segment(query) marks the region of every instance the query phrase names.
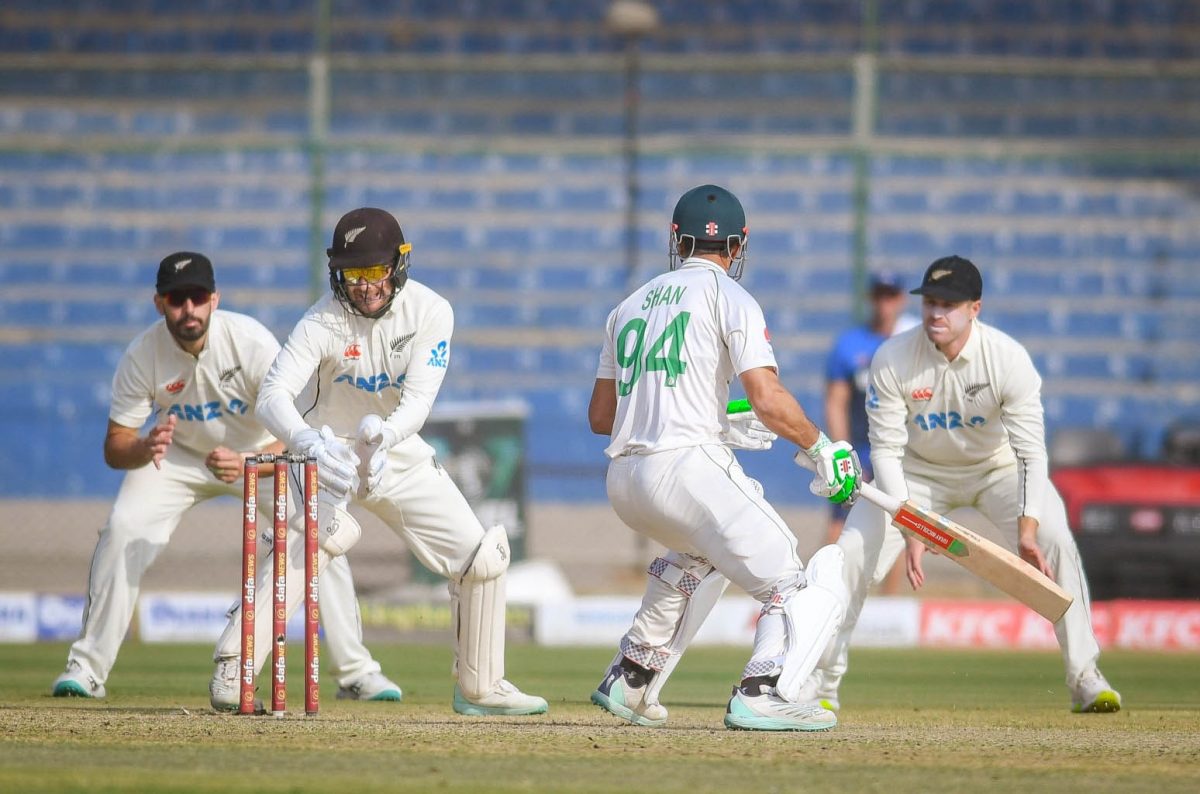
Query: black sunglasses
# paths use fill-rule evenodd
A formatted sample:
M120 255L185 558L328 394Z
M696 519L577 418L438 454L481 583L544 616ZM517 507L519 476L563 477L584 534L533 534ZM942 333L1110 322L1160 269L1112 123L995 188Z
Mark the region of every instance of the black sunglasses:
M212 293L207 289L202 287L193 287L191 288L183 288L169 291L163 296L165 301L171 306L175 308L181 307L189 300L196 306L205 305L210 301Z

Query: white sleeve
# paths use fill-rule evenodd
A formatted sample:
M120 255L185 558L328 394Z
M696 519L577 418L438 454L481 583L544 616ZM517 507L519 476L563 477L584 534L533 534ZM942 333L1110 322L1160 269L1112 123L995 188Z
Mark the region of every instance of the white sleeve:
M614 344L614 326L617 313L617 309L613 309L609 314L606 323L606 330L596 374L596 379L617 379L617 369L615 361Z
M109 416L110 420L122 426L140 429L153 412L155 388L151 376L135 354L134 347L135 342L126 350L119 363L112 382L112 396ZM144 345L140 350L149 350Z
M259 344L255 345L251 359L248 375L248 381L256 395L261 395L264 379L274 361L278 356L280 349L279 342L271 332L264 326L259 326L259 332L256 338Z
M405 374L403 390L398 405L384 421L397 435L397 441L402 440L418 432L426 422L447 371L450 353L450 343L453 331L453 312L449 303L441 299L433 305L413 340L413 352Z
M268 431L291 447L298 433L310 428L294 405L295 400L317 369L323 356L323 341L326 335L317 323L309 321L306 315L295 327L263 379L256 406L256 416Z
M1008 433L1010 443L1017 459L1019 515L1039 519L1048 484L1048 457L1045 445L1044 416L1040 394L1041 380L1027 352L1015 344L1003 364L1005 371L1000 391L1001 407L1001 420Z
M725 326L722 330L735 375L740 375L749 370L761 367L769 367L778 370L763 312L758 303L747 293L741 293L742 300L736 299L737 293L722 292L718 295L722 305L721 319Z
M876 354L872 360L870 371L870 381L865 399L872 464L877 487L902 501L908 499L908 490L903 470L902 461L908 440L907 421L907 407L899 377L883 356Z

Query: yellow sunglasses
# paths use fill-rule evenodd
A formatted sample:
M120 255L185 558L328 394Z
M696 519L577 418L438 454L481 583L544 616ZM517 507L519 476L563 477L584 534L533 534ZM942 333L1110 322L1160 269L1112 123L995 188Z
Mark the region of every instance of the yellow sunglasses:
M342 272L345 282L356 282L362 280L368 282L374 282L379 281L387 277L391 266L390 264L379 264L370 266L351 268L344 268Z
M382 280L387 276L392 266L389 262L369 266L341 269L345 282L357 282L361 280L368 282L374 282ZM402 258L412 250L412 243L404 243L397 248Z

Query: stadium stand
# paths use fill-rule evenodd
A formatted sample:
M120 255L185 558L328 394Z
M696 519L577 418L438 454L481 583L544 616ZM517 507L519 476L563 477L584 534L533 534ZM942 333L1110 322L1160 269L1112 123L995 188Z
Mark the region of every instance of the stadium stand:
M335 0L331 44L334 54L429 57L430 65L347 64L333 71L328 150L317 163L309 142L307 55L314 46L312 2L277 0L247 5L230 0L9 1L0 15L0 222L0 355L6 431L31 460L3 459L4 493L59 493L50 447L61 442L78 449L79 471L63 481L72 495L104 494L113 484L98 455L113 366L125 344L154 317L150 297L155 261L169 250L199 248L214 257L226 308L252 313L283 337L311 300L310 218L314 167L324 169L322 237L345 207L374 204L395 211L415 245L413 273L455 304L458 346L444 394L459 399L520 397L532 405L529 450L531 494L536 499L603 498L601 448L584 421L604 315L629 285L665 266L665 218L676 195L699 181L723 182L743 197L752 224L746 286L760 296L772 327L785 381L819 417L822 353L854 308L855 155L849 150L855 84L848 60L829 65L674 70L663 57L695 54L849 56L861 47L860 4L787 0L709 4L662 0L660 30L643 42L648 64L639 87L645 150L638 160L637 259L625 262L621 71L587 61L572 69L525 64L522 56L611 56L620 45L598 25L608 5L600 0L512 0L464 5L426 0ZM952 251L976 259L989 278L984 317L1027 344L1046 377L1047 419L1052 428L1103 426L1135 454L1150 454L1168 422L1196 406L1200 351L1189 342L1200 325L1200 261L1195 162L1063 155L1055 145L1101 141L1171 143L1200 134L1200 79L1166 69L1147 75L1006 72L970 59L988 56L1123 60L1200 58L1200 10L1186 2L1075 4L1036 0L881 4L878 136L894 143L868 159L870 264L915 278L928 261ZM1041 156L937 151L946 140L1037 142L1051 148ZM138 55L193 57L179 69L137 64ZM766 473L767 488L805 498L785 474ZM954 57L955 70L934 68L912 56ZM73 439L60 428L64 417L81 430Z

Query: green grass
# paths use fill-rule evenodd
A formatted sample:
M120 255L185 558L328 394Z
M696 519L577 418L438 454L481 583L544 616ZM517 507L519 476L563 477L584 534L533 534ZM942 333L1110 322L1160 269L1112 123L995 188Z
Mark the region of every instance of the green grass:
M406 690L402 704L338 702L328 677L323 683L320 717L242 717L213 714L206 704L210 649L198 646L149 646L130 643L123 650L104 701L50 698L49 686L65 660L65 645L0 645L0 792L218 792L535 791L539 792L802 791L1101 791L1192 792L1200 790L1200 695L1197 656L1110 652L1102 658L1104 671L1125 696L1126 710L1114 715L1072 715L1057 654L856 650L843 691L840 727L823 734L771 734L725 731L721 721L729 689L746 658L743 649L696 649L683 661L664 696L671 718L663 730L630 727L590 705L587 698L612 655L611 649L543 649L531 646L509 647L509 678L550 701L548 717L469 719L451 712L450 653L446 646L374 647L385 671ZM301 704L298 646L292 653L290 705Z

